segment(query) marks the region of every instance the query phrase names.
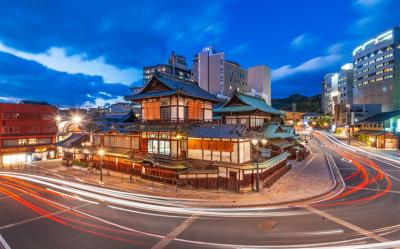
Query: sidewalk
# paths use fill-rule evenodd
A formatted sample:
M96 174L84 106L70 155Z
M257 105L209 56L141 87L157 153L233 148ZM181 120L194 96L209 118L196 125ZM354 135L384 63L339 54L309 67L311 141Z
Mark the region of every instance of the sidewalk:
M300 202L322 196L333 191L334 187L330 169L325 160L323 152L314 145L310 145L313 152L306 161L298 162L294 163L291 170L280 179L270 188L262 188L259 193L254 192L239 194L225 191L193 190L182 188L177 188L173 185L164 184L134 177L129 184L129 176L114 171L112 176L107 176L107 170L103 171L103 185L99 180L99 174L90 173L82 171L76 170L59 165L58 161L46 162L40 163L40 174L46 173L56 177L88 184L111 188L134 193L176 198L185 198L194 200L198 200L197 205L221 207L255 206L276 205Z

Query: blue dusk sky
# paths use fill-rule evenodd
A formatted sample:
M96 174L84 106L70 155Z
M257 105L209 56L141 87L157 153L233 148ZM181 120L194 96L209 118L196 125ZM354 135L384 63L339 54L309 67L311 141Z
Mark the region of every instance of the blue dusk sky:
M100 1L56 1L36 0L16 1L0 0L0 101L11 102L23 99L42 100L61 107L72 106L95 106L122 100L124 95L129 94L129 86L142 84L142 66L165 62L172 50L187 57L190 64L195 53L207 46L213 46L219 51L225 51L228 59L239 62L243 67L264 64L272 68L272 97L285 97L294 93L312 95L320 93L322 77L325 73L338 70L341 65L351 61L351 52L358 45L400 23L400 0L295 0L225 1L221 0L183 1L170 0L166 1Z

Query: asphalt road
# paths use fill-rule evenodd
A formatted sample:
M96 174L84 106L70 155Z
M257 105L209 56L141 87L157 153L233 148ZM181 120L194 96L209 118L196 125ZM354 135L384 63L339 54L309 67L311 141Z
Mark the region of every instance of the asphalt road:
M12 173L0 172L0 248L24 249L33 248L44 249L81 248L266 248L389 248L400 247L400 162L395 162L349 148L343 144L321 133L316 133L311 146L314 153L326 153L330 163L337 168L344 180L340 193L326 200L294 206L255 208L195 208L197 200L182 200L131 194L115 191L49 177Z

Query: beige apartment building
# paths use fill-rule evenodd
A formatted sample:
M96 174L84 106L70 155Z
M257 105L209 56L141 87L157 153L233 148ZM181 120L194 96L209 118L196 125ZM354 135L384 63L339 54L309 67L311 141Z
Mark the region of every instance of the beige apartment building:
M264 65L259 65L257 66L249 67L247 71L247 84L248 92L251 93L255 93L259 95L266 101L268 105L271 105L271 69L268 67Z
M216 50L211 47L205 47L200 53L196 54L193 63L192 73L194 81L198 82L201 88L213 94L226 96L229 97L235 90L239 92L247 92L247 71L241 67L238 63L232 61L226 60L224 52L216 52Z

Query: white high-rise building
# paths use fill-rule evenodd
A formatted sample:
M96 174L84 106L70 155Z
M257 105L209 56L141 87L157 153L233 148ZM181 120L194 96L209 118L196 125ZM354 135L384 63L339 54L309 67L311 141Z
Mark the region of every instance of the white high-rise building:
M396 110L400 110L400 27L396 27L375 37L354 49L353 53L354 79L353 100L354 104L382 104L382 108L384 112Z

